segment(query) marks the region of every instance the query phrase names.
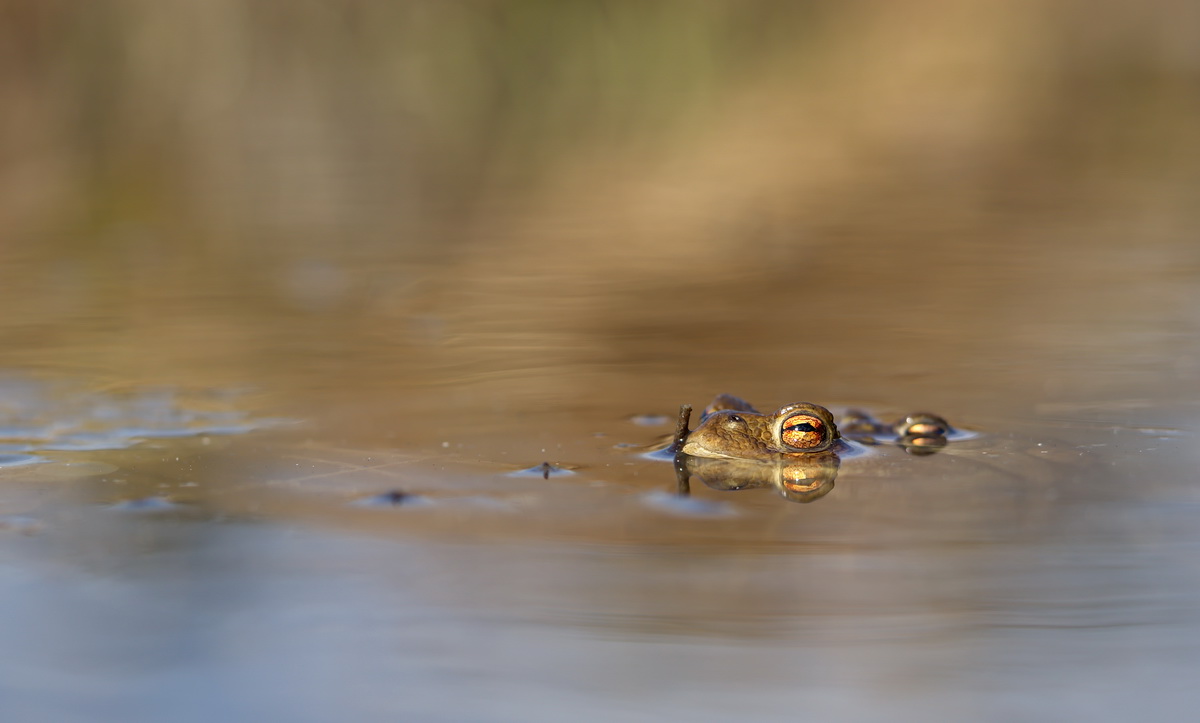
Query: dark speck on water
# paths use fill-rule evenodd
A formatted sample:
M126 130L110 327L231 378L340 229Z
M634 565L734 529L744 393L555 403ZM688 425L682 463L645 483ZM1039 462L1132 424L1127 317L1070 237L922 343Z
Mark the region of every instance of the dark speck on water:
M389 504L398 505L408 500L413 496L408 493L398 490L392 490L382 495L382 500Z
M357 506L370 507L388 507L409 506L426 500L421 496L398 489L394 489L385 492L358 499L352 503Z
M574 470L547 462L544 462L536 466L515 471L508 473L508 476L517 477L540 477L547 480L551 477L562 477L571 476L577 474Z

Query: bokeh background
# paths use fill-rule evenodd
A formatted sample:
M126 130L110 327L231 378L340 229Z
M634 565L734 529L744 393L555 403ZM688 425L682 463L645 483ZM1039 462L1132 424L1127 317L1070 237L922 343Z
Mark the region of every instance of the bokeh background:
M383 398L369 428L387 418L399 397L427 413L448 403L487 404L498 410L622 406L658 393L665 408L724 390L776 400L837 397L1023 412L1031 403L1151 394L1197 377L1179 334L1197 323L1185 299L1198 271L1195 198L1200 176L1200 11L1186 2L630 2L128 2L6 2L1 5L0 290L7 311L0 363L123 381L262 385L325 415L345 406L343 423L372 416L362 403Z

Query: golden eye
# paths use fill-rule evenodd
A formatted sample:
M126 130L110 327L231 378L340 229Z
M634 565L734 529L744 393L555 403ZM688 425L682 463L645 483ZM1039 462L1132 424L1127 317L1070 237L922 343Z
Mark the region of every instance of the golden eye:
M902 420L895 425L896 433L901 436L934 437L946 437L952 430L950 424L940 416L928 413L915 413Z
M815 416L807 414L798 414L787 418L783 423L780 429L780 437L783 443L795 449L811 449L821 446L826 438L826 426L823 420Z
M834 423L832 414L825 408L815 404L802 402L787 405L781 408L773 415L772 430L773 442L779 450L785 453L813 453L828 449L841 437Z

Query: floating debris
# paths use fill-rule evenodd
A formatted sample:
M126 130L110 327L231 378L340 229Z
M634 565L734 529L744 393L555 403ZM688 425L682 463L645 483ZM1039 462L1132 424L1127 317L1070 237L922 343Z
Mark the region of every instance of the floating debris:
M384 507L417 506L431 504L428 498L398 489L394 489L385 492L357 499L350 503L355 506L368 507Z
M511 472L506 476L515 477L540 477L547 480L551 477L562 477L576 475L575 471L566 467L558 465L553 465L548 462L543 462L542 464L532 467Z

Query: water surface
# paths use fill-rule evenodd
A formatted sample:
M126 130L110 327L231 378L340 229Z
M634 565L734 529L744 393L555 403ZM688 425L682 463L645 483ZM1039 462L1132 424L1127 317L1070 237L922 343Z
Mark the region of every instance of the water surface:
M1115 6L1085 13L982 2L965 9L790 10L755 2L642 10L617 2L473 14L454 6L251 11L238 3L204 5L186 19L152 7L11 13L22 33L0 85L7 106L0 266L0 620L0 707L6 720L929 720L1174 719L1197 705L1192 672L1200 652L1200 497L1195 489L1200 409L1200 276L1194 34L1185 9L1161 2L1129 22ZM927 457L885 446L844 460L829 493L800 505L767 488L721 491L694 479L684 499L671 463L643 456L685 402L699 407L723 391L771 409L798 400L894 415L928 408L975 434Z

